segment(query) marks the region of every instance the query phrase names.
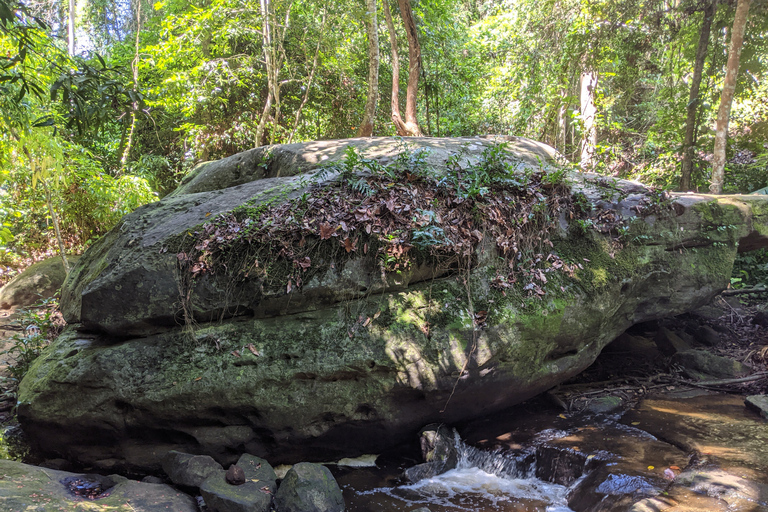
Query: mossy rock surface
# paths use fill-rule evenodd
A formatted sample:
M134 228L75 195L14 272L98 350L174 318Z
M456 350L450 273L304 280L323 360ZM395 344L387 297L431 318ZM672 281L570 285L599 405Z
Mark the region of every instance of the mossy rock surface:
M742 241L752 248L765 243L767 197L685 195L664 197L636 183L579 174L571 175L571 191L596 208L625 218L623 235L579 228L565 212L551 238L551 251L574 266L572 275L549 273L544 296L534 296L520 286L502 290L492 285L497 266L508 263L497 255L492 241L480 240L472 267L459 271L423 265L385 279L361 258L350 258L308 279L302 287L264 288L257 280L228 281L222 274L201 276L189 287L180 286L178 241L212 216L229 211L246 202L287 201L306 191L303 175L282 170L266 177L221 164L197 172L171 197L138 209L86 252L63 287L62 305L70 327L36 362L20 386L19 419L38 450L96 466L156 470L168 449L210 455L227 467L246 451L276 464L337 458L375 452L413 437L423 425L433 422L454 423L517 404L581 372L595 360L601 349L631 325L689 311L705 304L728 285L733 261ZM348 144L366 144L383 159L396 157L394 138L302 144L287 148L306 162L339 158ZM552 148L520 139L511 145L510 159L527 169L552 159ZM465 144L470 158L476 158L491 142L480 139L429 139L437 162ZM190 295L198 325L180 326L180 290ZM301 164L300 172L312 172L314 164ZM262 162L250 157L232 162Z
M116 476L110 477L117 483L101 497L93 500L71 495L61 481L69 477L77 477L77 474L33 466L9 460L0 460L0 510L11 512L33 511L46 512L162 512L172 510L176 512L195 512L199 509L193 498L167 485L142 483Z
M7 309L31 306L42 300L51 298L58 293L66 277L63 263L60 257L56 256L36 263L30 266L0 289L0 308ZM69 265L73 265L78 261L79 256L68 256Z

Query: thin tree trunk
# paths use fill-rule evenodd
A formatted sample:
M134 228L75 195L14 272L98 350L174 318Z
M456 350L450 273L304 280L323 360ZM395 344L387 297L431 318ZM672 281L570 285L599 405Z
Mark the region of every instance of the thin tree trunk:
M135 50L135 55L132 62L133 88L134 93L138 94L139 85L138 81L139 77L139 65L140 59L139 48L141 25L141 8L142 2L140 0L137 2L136 25ZM134 101L132 105L130 130L128 134L126 143L121 158L121 171L123 171L128 160L132 146L134 136L137 122L137 112L139 108L138 101Z
M590 69L585 69L582 73L580 79L580 105L583 128L581 147L580 167L584 170L591 169L594 165L594 160L597 137L596 132L595 119L597 111L595 104L595 93L598 79L595 71Z
M566 101L567 95L567 90L563 87L560 91L560 103L557 112L557 125L556 146L559 151L564 154L566 150L567 128L566 113L567 115L567 105Z
M726 68L726 72L716 124L712 177L711 181L710 190L717 195L723 192L724 170L726 159L726 147L728 127L731 107L735 93L736 81L738 74L740 55L743 45L744 34L751 0L738 0L733 26Z
M716 10L717 0L711 0L704 8L702 25L694 62L694 69L687 108L686 128L683 145L683 160L681 170L681 178L679 187L681 191L687 191L691 189L694 143L697 121L697 114L700 101L699 92L703 71L708 49L712 23Z
M367 10L365 17L365 23L367 28L368 38L369 69L368 78L368 93L363 118L357 132L357 137L368 137L372 135L376 114L379 95L378 89L380 58L379 51L377 9L377 0L366 0Z
M313 82L319 59L319 52L322 41L322 35L324 32L327 14L327 3L323 10L320 33L313 61L312 69L308 78L302 101L296 112L294 122L294 126L286 143L290 144L299 126L299 124L301 113L308 100L309 95Z
M265 128L271 112L273 100L273 92L275 88L273 84L272 36L269 12L271 7L270 0L260 0L260 8L262 20L262 43L266 69L267 73L267 89L268 93L264 108L259 122L255 136L255 145L260 146L262 145Z
M68 52L69 56L73 56L75 52L75 30L76 8L76 4L75 0L69 0L68 4L69 8L68 19Z
M397 133L400 136L407 136L408 134L405 124L400 114L399 101L399 59L397 41L395 29L389 6L389 0L382 0L383 4L386 23L390 37L392 68L392 82L391 105L391 117Z
M415 22L410 4L410 0L398 0L401 15L405 28L409 49L409 70L406 97L405 122L405 126L409 136L421 136L422 132L419 126L417 118L417 104L418 84L421 66L421 51Z
M71 270L66 256L66 251L61 234L58 217L52 204L52 194L45 179L40 179L42 184L46 198L46 202L54 227L55 234L66 275Z

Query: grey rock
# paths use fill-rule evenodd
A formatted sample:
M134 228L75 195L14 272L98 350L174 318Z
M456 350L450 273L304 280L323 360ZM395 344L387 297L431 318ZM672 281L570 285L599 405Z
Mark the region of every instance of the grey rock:
M764 419L768 419L768 395L752 395L745 398L745 405L749 408L760 414Z
M597 414L603 414L608 413L620 408L623 404L621 397L610 396L606 396L593 399L587 404L586 409L588 411Z
M195 455L174 451L169 451L163 460L163 469L173 483L179 485L190 487L199 487L204 480L215 474L224 473L222 466L209 456L201 455Z
M198 508L193 498L167 485L142 483L112 474L108 478L98 475L83 475L33 466L9 460L0 460L0 474L4 475L0 480L0 496L3 511L28 510L79 510L85 499L73 496L61 482L66 482L70 479L91 479L98 484L102 483L110 490L102 497L86 501L93 509L104 510L126 510L126 503L130 503L131 509L140 512L197 512Z
M165 484L165 481L161 478L151 475L150 475L143 477L141 480L142 483L157 484Z
M32 265L15 277L0 289L0 308L7 309L32 306L40 300L50 298L58 293L66 277L62 260L59 256L46 259ZM77 262L79 256L71 256L67 258L71 266Z
M701 325L696 331L696 341L703 345L710 346L715 346L719 344L720 340L720 336L716 330L711 327L707 325Z
M318 464L308 463L298 463L289 470L282 482L275 496L275 507L277 512L342 512L346 509L341 490L327 467Z
M200 487L201 494L209 510L220 512L268 512L271 506L274 488L261 489L267 486L259 482L249 481L241 485L233 486L226 482L224 474L210 476Z
M546 298L533 309L491 287L492 266L497 262L494 240L477 243L477 264L467 275L470 292L443 268L424 265L382 277L380 268L355 251L337 265L321 265L300 289L264 285L254 276L234 281L223 275L204 275L189 286L197 326L192 332L179 325L178 240L212 218L244 204L277 204L300 197L307 189L305 178L318 169L317 162L334 161L351 144L383 162L396 156L398 140L373 138L274 147L264 175L259 158L244 157L198 170L176 194L132 212L88 250L71 272L62 291L62 309L70 326L34 364L20 386L18 415L25 432L39 452L110 470L159 471L161 456L170 449L206 454L227 467L243 451L287 463L305 460L332 460L383 450L405 440L434 417L452 423L502 410L542 392L586 369L609 342L633 324L679 314L704 305L729 284L731 264L738 250L764 244L768 197L675 195L665 202L638 183L575 173L569 176L572 191L625 216L633 242L617 248L608 233L578 231L564 215L552 235L553 251L582 266L571 276L550 275ZM409 139L409 143L429 149L438 174L446 158L469 142L468 158L477 159L490 142L474 139ZM553 159L554 151L545 145L517 139L510 145L509 164L535 170ZM477 330L465 313L470 310L472 304L488 304L487 323ZM467 365L466 341L476 336L478 348ZM652 216L637 216L642 202L657 207ZM77 329L97 332L85 346ZM718 225L734 227L725 231L711 228ZM301 163L292 171L294 155Z
M665 355L670 356L678 352L689 350L693 347L688 343L672 331L664 327L660 327L655 336L654 339L660 351Z
M445 463L441 461L435 461L431 462L428 462L415 465L405 469L402 476L409 482L414 483L424 479L432 478L441 474L451 468L446 469Z
M750 368L743 364L732 359L713 354L705 350L696 349L694 350L688 350L676 353L669 361L673 364L679 364L684 368L684 372L691 378L705 380L712 377L719 378L735 378L742 377L750 373Z

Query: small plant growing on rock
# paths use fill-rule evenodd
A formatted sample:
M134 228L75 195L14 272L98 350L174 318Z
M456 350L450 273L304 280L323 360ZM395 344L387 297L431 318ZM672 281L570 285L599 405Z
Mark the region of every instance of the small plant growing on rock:
M19 311L20 316L15 322L21 329L21 334L15 334L10 339L11 343L10 348L0 353L8 358L8 366L11 377L16 387L40 354L63 329L64 322L58 307L58 301L54 299L46 299L38 303L35 307Z

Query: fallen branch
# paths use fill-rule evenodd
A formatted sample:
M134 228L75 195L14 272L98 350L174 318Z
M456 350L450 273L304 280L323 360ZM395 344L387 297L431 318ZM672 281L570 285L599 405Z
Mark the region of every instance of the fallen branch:
M684 383L689 385L704 386L714 386L712 387L727 385L737 384L755 381L768 377L768 372L761 372L746 377L730 379L724 379L708 381L701 381L697 382L687 381L681 381Z
M721 295L726 296L733 296L745 294L759 294L768 293L768 288L756 288L729 289L722 292L721 291Z

